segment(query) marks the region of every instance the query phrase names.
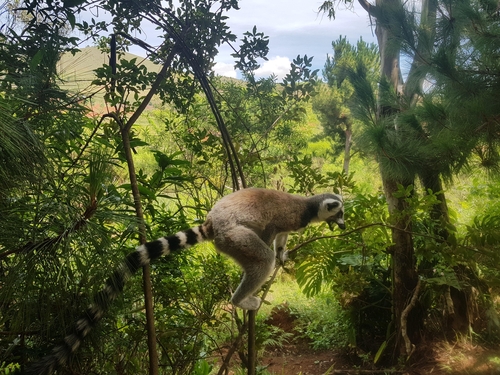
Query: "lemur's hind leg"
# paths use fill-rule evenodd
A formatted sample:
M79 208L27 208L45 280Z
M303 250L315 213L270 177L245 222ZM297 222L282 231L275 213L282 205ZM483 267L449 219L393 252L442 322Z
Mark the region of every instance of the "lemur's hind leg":
M231 298L231 302L235 305L243 309L250 310L254 310L258 309L261 303L261 299L253 295L265 282L275 267L275 253L254 231L243 226L236 226L220 236L216 236L214 240L215 245L219 250L232 258L243 268L244 274L242 280Z

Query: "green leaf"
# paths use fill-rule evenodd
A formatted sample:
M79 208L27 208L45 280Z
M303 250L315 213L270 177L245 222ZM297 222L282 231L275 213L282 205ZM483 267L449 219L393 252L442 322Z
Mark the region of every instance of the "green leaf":
M384 341L379 348L376 354L375 355L374 360L374 364L376 364L377 363L387 347L387 341Z
M65 8L69 8L78 6L84 3L86 1L84 0L64 0L63 3Z
M36 69L42 60L44 56L45 52L43 48L40 48L33 57L30 62L30 68L32 69Z
M75 27L76 21L75 14L69 10L66 13L66 15L67 19L70 24L72 31Z
M154 192L148 188L142 185L138 184L138 189L141 195L142 195L152 200L156 199L156 195L155 192ZM128 190L131 191L131 184L123 184L119 186L119 188L123 188Z

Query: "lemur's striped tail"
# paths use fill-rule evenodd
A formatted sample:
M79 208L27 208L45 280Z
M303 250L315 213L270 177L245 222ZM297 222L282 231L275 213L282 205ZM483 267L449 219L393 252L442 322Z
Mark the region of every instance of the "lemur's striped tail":
M79 347L83 340L100 320L111 304L123 290L125 282L138 270L152 261L173 251L184 249L201 242L212 239L212 235L209 228L204 224L151 242L138 246L136 250L127 256L121 266L116 269L106 282L104 288L94 296L94 301L84 314L76 321L74 332L66 336L61 344L55 347L52 352L27 370L27 374L34 375L49 375L59 367L67 364L71 356Z

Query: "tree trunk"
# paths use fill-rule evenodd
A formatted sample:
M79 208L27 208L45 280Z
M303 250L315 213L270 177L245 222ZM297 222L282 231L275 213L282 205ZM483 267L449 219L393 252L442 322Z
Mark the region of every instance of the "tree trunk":
M389 27L387 27L387 20L382 21L377 18L376 28L375 32L379 48L381 69L381 78L387 80L395 93L400 91L401 78L400 63L400 50L399 45L397 42L397 37L393 35L393 30ZM401 7L400 0L376 0L377 8L387 11ZM379 98L378 118L388 115L390 115L399 110L399 108L386 108Z
M248 368L247 375L256 375L256 359L257 355L256 342L256 311L250 310L248 312Z
M351 157L350 152L352 144L352 126L349 121L345 121L345 127L346 125L345 134L346 138L345 142L344 157L343 169L346 175L350 174L349 173L349 169L350 161Z
M154 321L153 302L151 283L150 267L146 265L143 269L143 289L145 302L146 318L146 327L148 339L149 367L149 375L159 375L158 353L157 354L155 325ZM140 243L143 244L146 242L146 233L140 196L130 144L129 132L121 127L122 142L127 161L131 186L136 214L139 224L139 233Z
M393 311L393 319L396 336L395 340L394 353L396 357L406 354L406 346L401 334L404 328L408 338L413 343L418 340L422 319L418 315L419 308L413 308L405 313L405 320L401 319L417 285L418 277L415 265L413 239L411 232L412 228L412 222L411 217L407 212L408 205L404 198L395 197L399 184L406 188L414 182L412 178L403 176L395 177L387 173L388 171L381 170L382 179L389 212L393 220L392 239L393 244L389 250L392 255L393 287L392 293ZM389 83L389 87L396 93L401 94L402 88L402 80L400 68L400 50L397 35L393 34L395 29L390 26L390 19L403 8L400 0L376 0L377 16L376 34L379 47L381 66L381 79ZM378 120L397 114L400 110L395 103L391 105L386 103L382 100L384 93L379 93L378 106ZM403 328L402 321L407 322Z
M406 353L406 348L402 336L401 317L411 298L418 281L418 277L415 266L414 249L413 245L411 217L405 211L408 205L406 201L402 198L395 198L394 193L398 191L398 182L386 176L382 171L384 190L390 215L394 219L392 233L392 238L393 244L389 250L392 256L392 269L393 273L392 290L393 318L396 335L394 348L396 356L402 355ZM406 330L409 339L414 343L419 340L419 333L421 326L421 318L419 318L418 309L412 309L408 314ZM407 186L411 184L407 182L403 186Z
M430 215L431 219L437 222L440 222L438 229L434 234L442 237L444 241L448 240L450 234L446 226L450 223L448 209L440 176L436 171L426 170L420 174L420 179L426 192L430 190L435 194L439 203L433 206Z
M446 292L446 305L443 311L444 324L452 335L459 333L466 334L469 330L471 319L468 309L468 302L474 300L471 288L464 288L459 290L451 286L449 286ZM450 223L447 205L443 189L441 180L437 172L427 170L420 175L422 183L426 191L430 190L435 193L439 203L435 205L430 213L431 219L438 223L433 234L443 239L443 241L450 241L450 236L454 236L454 233L450 233L447 227ZM460 267L455 267L454 270L459 280L464 279L465 266Z

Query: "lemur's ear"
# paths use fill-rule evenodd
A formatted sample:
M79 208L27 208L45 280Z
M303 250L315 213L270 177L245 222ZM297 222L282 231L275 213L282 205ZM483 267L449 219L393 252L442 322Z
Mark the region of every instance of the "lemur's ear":
M336 201L332 203L327 203L327 210L330 211L336 208L340 207L341 203L337 201Z

